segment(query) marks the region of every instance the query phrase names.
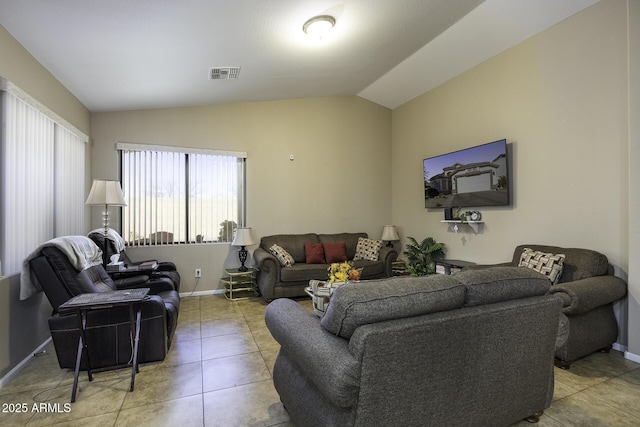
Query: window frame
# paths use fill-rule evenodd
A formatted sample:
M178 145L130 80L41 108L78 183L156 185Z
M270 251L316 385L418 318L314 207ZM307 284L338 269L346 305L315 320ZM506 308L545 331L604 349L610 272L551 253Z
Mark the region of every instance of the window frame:
M124 214L126 207L121 210L120 227L127 246L136 246L144 247L171 244L180 245L202 243L208 243L212 244L219 243L231 243L234 230L230 230L228 240L220 241L217 234L214 239L206 236L204 240L200 240L189 235L193 233L193 218L191 214L191 206L193 198L190 173L193 169L192 161L195 155L214 156L221 156L235 158L238 163L237 187L237 227L243 227L246 222L246 162L247 156L246 152L168 146L118 142L115 147L119 152L120 178L126 196L128 185L125 181L125 151L148 152L173 153L184 156L184 180L179 184L184 184L184 203L180 208L184 213L185 221L184 230L180 230L179 237L170 242L166 242L161 238L155 241L148 237L148 233L158 233L166 230L145 230L145 236L135 239L124 236L126 219Z

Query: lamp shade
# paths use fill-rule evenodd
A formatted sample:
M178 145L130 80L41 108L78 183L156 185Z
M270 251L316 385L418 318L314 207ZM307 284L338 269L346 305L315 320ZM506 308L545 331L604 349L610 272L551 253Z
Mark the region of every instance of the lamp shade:
M394 241L399 240L399 236L395 225L384 225L383 228L382 233L381 240L390 241Z
M102 205L123 206L127 206L119 181L111 180L94 180L88 197L85 203L87 205Z
M230 244L233 246L247 246L257 244L253 237L252 233L252 229L249 227L240 227L236 229L236 234L232 243Z

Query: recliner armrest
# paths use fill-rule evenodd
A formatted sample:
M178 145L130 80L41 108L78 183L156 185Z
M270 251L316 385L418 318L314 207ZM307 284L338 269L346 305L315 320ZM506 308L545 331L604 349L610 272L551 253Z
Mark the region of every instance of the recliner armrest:
M353 400L353 389L359 387L360 373L360 362L351 355L348 341L329 332L320 326L320 319L293 300L282 298L269 303L265 315L265 322L272 335L281 346L281 351L285 352L301 369L312 382L316 385L323 395L329 398L333 404L339 407L349 407L356 403Z
M614 302L624 297L627 289L627 285L625 281L613 275L607 275L603 276L596 276L584 279L552 285L549 293L554 294L563 301L563 313L568 315L583 313L600 306Z
M124 289L137 288L144 287L140 285L142 285L149 281L149 276L143 275L135 276L127 277L119 279L114 279L113 281L117 289Z
M151 278L145 275L136 276L115 280L114 281L117 290L137 288L150 288L149 295L156 295L162 292L175 290L172 280L164 277L155 277Z

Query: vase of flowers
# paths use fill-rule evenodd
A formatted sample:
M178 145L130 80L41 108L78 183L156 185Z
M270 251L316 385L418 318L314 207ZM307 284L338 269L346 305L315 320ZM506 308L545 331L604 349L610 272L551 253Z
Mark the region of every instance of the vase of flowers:
M329 282L332 283L338 282L357 281L361 278L362 268L355 268L352 262L346 261L341 263L334 263L329 266L328 270L329 278Z
M323 317L329 305L331 296L334 290L340 286L351 281L357 281L361 278L362 268L355 268L351 262L344 262L340 263L333 263L328 268L329 281L315 280L310 280L310 286L304 290L312 299L315 314L319 317Z

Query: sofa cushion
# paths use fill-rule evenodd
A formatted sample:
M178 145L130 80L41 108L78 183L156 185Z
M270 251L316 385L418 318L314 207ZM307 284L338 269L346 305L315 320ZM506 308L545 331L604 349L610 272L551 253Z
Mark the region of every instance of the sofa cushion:
M593 250L578 248L565 248L554 246L531 244L525 245L520 245L515 249L512 261L512 265L517 266L520 258L520 255L524 248L529 248L543 252L560 253L565 254L562 274L559 283L570 282L586 278L603 275L607 274L609 267L607 256Z
M304 243L307 242L317 243L319 242L317 234L308 233L306 234L286 234L267 236L261 238L260 246L264 249L268 251L273 244L277 244L283 248L292 256L296 263L304 263L305 261Z
M347 259L350 260L354 259L357 244L360 237L366 238L368 237L367 233L339 233L335 234L319 234L318 238L320 242L339 242L343 241L346 245L346 249Z
M547 277L529 268L507 266L479 269L464 270L451 276L467 287L465 306L475 306L528 297L543 295L549 291L551 284Z
M524 248L520 257L518 266L529 268L542 274L548 277L552 284L557 284L560 278L562 273L565 256L564 254L556 254L548 252L536 251L530 248Z
M296 284L301 284L301 282L307 282L312 279L319 280L328 280L328 264L316 264L296 263L295 265L281 270L281 284L286 286L291 282L299 282Z
M346 244L345 240L340 242L323 242L322 245L324 249L325 258L327 264L335 263L344 262L348 260L346 252Z
M358 238L358 242L356 247L356 251L353 259L356 260L364 259L365 260L377 261L379 257L380 248L382 247L382 240L376 240L360 237L362 238Z
M283 267L289 267L296 263L291 255L283 248L277 244L273 244L269 249L270 253L275 256Z
M326 264L325 258L325 254L322 243L317 243L305 242L304 245L305 256L305 260L306 264Z
M348 283L337 288L333 294L325 315L321 321L321 325L327 330L348 340L356 329L362 325L395 319L421 315L458 308L464 303L465 289L453 276L439 275L415 277L406 276L383 279Z

